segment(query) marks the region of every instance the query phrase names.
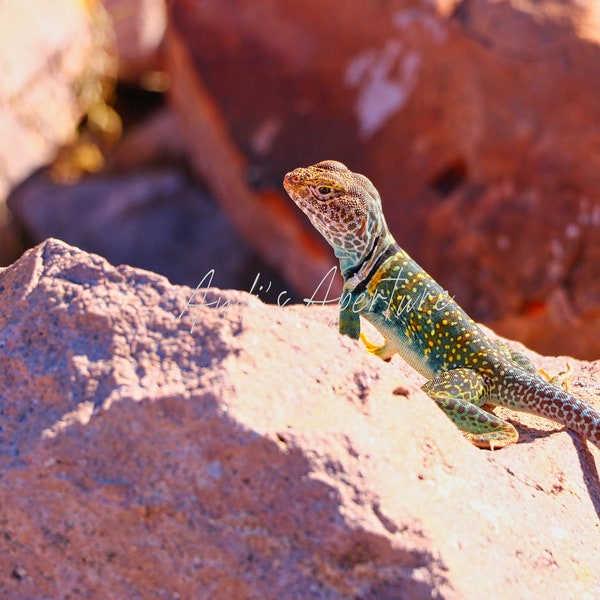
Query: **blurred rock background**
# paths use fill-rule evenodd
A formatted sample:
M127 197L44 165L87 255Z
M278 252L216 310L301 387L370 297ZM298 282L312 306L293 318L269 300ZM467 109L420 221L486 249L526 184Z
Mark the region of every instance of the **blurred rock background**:
M53 235L113 261L162 272L174 282L195 286L213 268L213 285L249 290L260 272L261 298L274 301L284 289L300 298L311 295L334 262L332 254L283 192L280 180L289 169L332 157L369 176L381 192L388 221L399 242L476 318L542 352L600 357L600 5L592 0L508 0L336 1L149 0L7 0L0 4L0 130L1 262L9 265L27 246Z

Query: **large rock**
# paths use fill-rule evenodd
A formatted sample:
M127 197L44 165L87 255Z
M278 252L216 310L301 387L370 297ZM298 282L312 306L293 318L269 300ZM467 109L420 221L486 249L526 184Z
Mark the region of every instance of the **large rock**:
M511 415L523 438L520 444L492 453L474 449L418 387L420 379L400 363L386 365L334 330L335 308L271 307L245 293L177 288L158 275L124 266L114 268L104 260L51 239L0 273L0 409L4 417L0 437L0 589L4 598L104 598L285 599L508 598L596 598L600 593L600 559L598 451L544 419ZM600 371L599 363L575 363L574 390L589 397L588 380ZM535 361L557 371L565 363L533 356Z
M40 166L51 161L60 146L73 139L78 124L91 98L82 98L82 92L93 79L103 75L100 42L101 26L91 9L95 4L70 0L51 0L37 1L5 0L0 5L0 63L2 75L0 82L0 139L4 141L0 146L0 202L4 200L10 188Z
M9 264L23 252L19 229L8 213L4 202L11 189L39 167L51 162L60 148L74 139L79 122L92 103L100 99L99 81L106 74L107 56L104 52L106 25L96 7L95 2L77 2L73 0L4 0L0 6L0 265Z
M156 87L152 82L152 73L161 67L160 50L166 27L167 15L166 7L167 3L163 0L101 0L102 5L110 15L115 36L116 48L119 59L119 78L128 82L141 84L145 87Z
M195 286L212 271L203 283L250 290L259 266L254 256L240 240L229 221L212 199L179 168L151 169L147 165L129 174L114 173L88 178L67 186L54 183L46 173L39 173L17 188L9 198L8 205L21 223L29 239L37 243L49 237L55 237L84 249L101 255L116 264L125 263L158 272L166 276L174 283Z
M551 348L591 356L600 355L600 293L598 205L600 194L600 131L593 125L600 120L600 21L597 3L572 0L534 2L482 0L417 3L407 0L391 2L308 2L179 0L171 4L171 25L168 35L169 70L173 81L172 103L184 126L181 130L197 168L209 182L245 237L304 294L313 289L325 271L315 269L316 261L327 262L330 250L293 230L303 217L286 209L279 182L287 170L328 158L337 159L370 177L382 193L388 221L399 241L478 317L498 323L516 315L526 322L522 332L532 343L547 344L536 332L553 327L558 331ZM292 233L281 240L270 224L275 221ZM557 298L565 298L574 318L567 321ZM272 192L268 203L252 187Z

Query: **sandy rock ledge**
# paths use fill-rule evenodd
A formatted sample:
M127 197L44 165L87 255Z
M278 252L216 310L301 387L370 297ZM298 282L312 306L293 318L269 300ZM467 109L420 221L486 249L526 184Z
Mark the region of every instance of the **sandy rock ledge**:
M120 266L51 239L0 272L0 410L0 598L378 599L421 598L600 598L599 451L546 420L512 414L523 440L518 445L492 454L471 447L419 388L420 379L397 361L388 365L368 355L359 344L336 334L336 309L274 308L242 292L212 290L196 294L195 303L229 301L228 307L195 306L184 310L193 290L172 285L160 275ZM599 376L600 364L574 362L573 390L594 403L592 378ZM564 369L565 361L532 357L551 371Z

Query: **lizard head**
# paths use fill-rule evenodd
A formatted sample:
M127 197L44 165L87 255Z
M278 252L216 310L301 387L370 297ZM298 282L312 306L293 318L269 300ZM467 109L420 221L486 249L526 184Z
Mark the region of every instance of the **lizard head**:
M360 264L372 252L374 245L385 239L389 234L383 215L379 194L369 179L362 175L352 172L341 162L327 160L309 167L296 169L286 174L283 183L285 189L292 199L307 216L315 227L325 238L334 249L337 256L349 267Z

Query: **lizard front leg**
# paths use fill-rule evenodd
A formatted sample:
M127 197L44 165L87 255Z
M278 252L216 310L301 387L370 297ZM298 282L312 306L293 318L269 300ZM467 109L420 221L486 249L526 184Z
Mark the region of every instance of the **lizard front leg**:
M339 334L346 335L354 339L359 339L361 327L359 313L354 309L352 292L345 290L342 294L341 300L341 305L339 317Z
M386 361L389 361L391 357L396 351L387 341L380 345L371 342L361 331L359 312L357 312L354 305L352 292L346 290L341 297L341 306L339 318L339 332L354 339L361 339L366 347L367 351L381 358Z

